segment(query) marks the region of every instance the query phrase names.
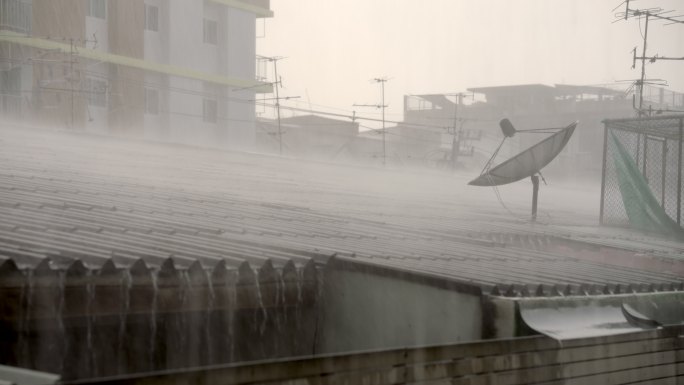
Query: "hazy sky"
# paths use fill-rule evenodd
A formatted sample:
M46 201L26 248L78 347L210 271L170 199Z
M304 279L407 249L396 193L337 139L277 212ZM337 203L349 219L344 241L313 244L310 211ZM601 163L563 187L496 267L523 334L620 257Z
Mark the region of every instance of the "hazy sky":
M640 77L640 68L631 69L633 47L642 45L638 19L613 23L616 13L625 7L612 11L622 0L270 0L275 16L259 26L257 52L262 55L287 57L277 65L285 87L281 96L301 96L299 107L308 107L308 101L317 109L328 106L371 116L380 112L367 108L352 107L353 103L371 104L380 103L380 86L370 82L371 78L385 76L392 79L386 84L386 103L390 105L387 118L400 121L404 94L456 92L471 87L533 83L601 84ZM649 55L684 57L684 24L664 26L661 21L649 24ZM684 92L684 61L661 61L647 66L647 77L667 79L672 90ZM684 14L684 0L635 0L631 6L642 8L657 6ZM292 100L282 104L295 105Z

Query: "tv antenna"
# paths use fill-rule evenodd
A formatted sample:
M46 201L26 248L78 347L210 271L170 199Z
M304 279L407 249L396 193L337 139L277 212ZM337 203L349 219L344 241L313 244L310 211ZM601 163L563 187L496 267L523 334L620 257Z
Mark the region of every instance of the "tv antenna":
M458 117L458 107L462 102L464 96L468 96L468 93L458 92L460 93L450 94L455 97L454 105L454 109L453 126L451 134L453 135L452 141L451 162L451 167L452 171L455 170L458 157L460 154L460 150L461 144L464 140L463 135L463 127L465 120ZM449 128L447 126L447 132L449 132ZM457 123L460 122L460 125Z
M385 104L385 83L390 80L390 78L384 77L378 77L370 80L370 82L377 83L381 85L381 104L353 104L353 106L360 107L372 107L383 110L382 111L382 163L384 167L386 164L386 138L385 115L385 108L389 106Z
M78 46L82 45L87 49L87 44L92 43L92 49L96 49L98 45L98 40L96 34L92 33L92 39L82 39L61 37L63 38L57 38L49 36L45 37L46 40L69 42L69 53L68 51L69 58L68 62L69 66L69 77L68 75L70 98L70 128L74 129L75 117L75 95L77 91L75 87L76 78L75 74L74 65L78 63L76 57L78 54ZM57 49L55 50L49 50L46 52L56 52L54 51L62 52L62 49Z
M279 97L279 88L282 87L282 78L278 76L277 62L286 58L281 56L267 57L259 56L264 60L273 63L275 81L270 83L270 84L274 86L275 92L275 97L271 98L259 99L262 100L275 100L275 105L277 118L279 153L282 157L283 147L282 137L283 135L281 123L280 102L282 100L287 100L299 98L301 96L295 96ZM234 91L238 91L256 88L261 86L261 84L258 85L234 89Z
M521 130L516 130L510 120L502 119L499 124L504 137L500 144L486 164L478 177L471 181L468 185L495 187L511 183L530 177L533 185L532 208L531 221L535 223L537 216L537 207L540 176L546 184L540 170L554 159L568 143L578 123L574 122L566 127L556 128L548 128ZM537 133L552 134L526 150L498 165L492 168L493 162L507 138L512 137L517 133Z
M641 9L634 9L630 8L630 3L637 0L625 0L612 10L614 11L624 4L625 6L624 11L615 14L616 18L615 22L635 17L640 19L645 18L643 35L643 44L641 56L637 56L637 48L633 48L633 61L632 68L635 68L637 59L641 61L641 78L633 83L638 87L639 97L639 104L638 108L633 104L639 116L645 115L643 105L643 97L644 85L648 84L645 79L646 73L646 60L650 63L654 63L658 60L684 60L684 57L673 57L661 56L657 54L651 56L647 56L648 29L650 20L665 21L665 25L678 24L684 24L684 15L679 15L671 16L672 10L666 11L661 8L656 7Z

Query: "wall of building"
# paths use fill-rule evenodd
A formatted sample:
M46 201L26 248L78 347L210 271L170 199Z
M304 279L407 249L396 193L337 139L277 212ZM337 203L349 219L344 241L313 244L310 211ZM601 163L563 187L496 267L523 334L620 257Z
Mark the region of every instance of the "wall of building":
M225 84L227 79L255 80L256 14L226 5L210 1L188 2L170 2L159 0L106 0L106 15L89 15L89 2L84 0L35 0L28 6L34 26L33 35L70 48L45 52L28 46L26 55L11 55L21 61L27 57L40 58L28 66L29 76L10 74L2 66L3 78L11 76L22 79L21 89L35 91L26 95L27 104L38 122L56 127L82 129L97 133L135 135L151 139L222 148L238 147L252 149L255 141L255 89L236 90ZM143 60L160 67L160 73L153 69L145 70L104 60L91 60L79 55L81 49L93 50L123 57ZM145 4L158 7L158 31L146 27ZM22 106L22 95L6 95L2 92L2 112L16 105ZM216 40L208 42L205 36L205 20L216 22ZM161 75L166 64L179 75ZM199 80L213 76L225 78L219 82ZM156 100L157 106L148 108L146 100ZM18 117L30 109L16 107ZM11 50L10 44L2 44L2 53ZM187 77L180 75L184 70L188 73ZM147 93L151 87L157 93Z
M16 121L22 120L29 109L27 101L29 95L25 91L31 87L33 80L33 69L31 65L27 64L27 60L30 56L28 51L21 46L16 44L6 43L0 43L0 114L6 119Z
M226 8L226 56L224 60L224 66L227 70L229 75L240 78L251 79L256 79L256 15L235 8ZM229 132L229 146L253 148L256 141L255 116L255 105L252 101L257 97L253 90L238 90L228 89L226 94L227 104L227 113Z
M315 357L289 361L276 361L210 368L202 371L174 372L142 378L111 380L107 385L125 385L151 381L174 385L178 384L220 382L226 384L251 383L266 383L274 385L308 384L313 383L322 385L339 384L479 384L499 385L548 384L676 384L681 382L681 326L669 326L664 328L614 336L581 339L559 342L543 336L539 336L510 340L498 340L469 343L337 355L323 358Z
M322 311L319 330L320 336L317 347L317 353L326 353L425 345L480 340L482 332L482 315L479 295L465 293L428 284L370 272L330 268L330 264L324 275Z
M160 10L160 33L166 33L167 37L157 37L147 31L145 41L151 43L161 40L164 49L153 48L144 56L160 60L164 63L187 68L197 71L244 79L255 79L255 15L250 13L206 2L200 7L195 3L175 2L166 4ZM253 90L233 91L230 87L170 76L165 97L168 101L168 109L170 113L167 139L174 142L222 148L251 148L255 142ZM212 20L217 23L217 44L204 42L204 19ZM205 116L205 99L216 104L216 118ZM167 25L185 25L177 29L167 27ZM150 128L149 132L158 131Z
M176 370L184 368L310 355L315 337L318 300L317 272L313 262L297 267L292 260L280 269L275 269L270 260L255 268L246 262L239 266L227 267L221 262L211 269L196 262L184 269L169 259L159 266L149 265L141 259L127 267L117 269L110 260L95 270L90 270L79 260L58 269L50 268L51 262L44 260L33 268L19 269L13 260L0 259L0 364L59 374L67 381L79 379L111 377L143 372Z
M32 103L34 116L39 122L63 128L74 127L83 127L85 121L85 110L86 102L79 91L80 85L80 74L83 68L83 63L75 61L75 55L71 55L71 50L66 53L32 50L30 56L39 58L33 66L33 85L22 85L23 88L30 88L34 90ZM34 0L32 4L32 36L58 40L73 47L73 53L81 46L86 34L86 2L78 0Z

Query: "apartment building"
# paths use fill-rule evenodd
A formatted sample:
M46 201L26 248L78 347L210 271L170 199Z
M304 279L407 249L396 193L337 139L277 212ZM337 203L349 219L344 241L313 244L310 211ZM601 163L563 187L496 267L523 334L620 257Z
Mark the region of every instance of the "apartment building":
M0 0L0 110L7 119L99 133L131 135L148 139L224 148L252 146L255 136L254 94L270 91L270 85L256 80L256 19L273 16L268 0L206 0L184 1L146 0Z

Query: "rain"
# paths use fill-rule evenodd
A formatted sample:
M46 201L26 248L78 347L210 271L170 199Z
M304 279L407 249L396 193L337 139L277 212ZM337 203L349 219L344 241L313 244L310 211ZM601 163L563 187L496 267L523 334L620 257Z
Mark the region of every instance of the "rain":
M286 1L282 0L0 0L0 382L11 384L225 383L230 384L673 383L679 374L679 336L683 325L684 189L684 21L682 4L672 0L628 0L620 2L465 0Z

